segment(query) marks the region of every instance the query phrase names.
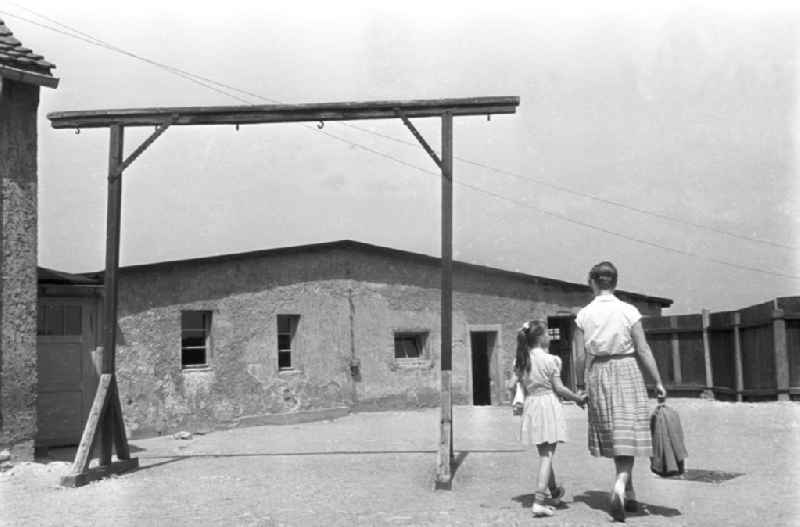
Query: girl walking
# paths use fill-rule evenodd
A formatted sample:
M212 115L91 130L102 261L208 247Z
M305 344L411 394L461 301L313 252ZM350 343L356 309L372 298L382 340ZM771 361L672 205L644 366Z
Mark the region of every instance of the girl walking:
M547 489L555 504L559 503L565 492L563 487L557 485L552 463L557 443L567 441L566 426L560 402L557 395L577 403L582 407L586 401L586 395L577 394L564 387L561 378L561 362L559 358L548 353L550 339L547 333L547 325L542 321L536 320L524 324L517 334L517 348L514 375L510 384L514 386L520 381L525 392L520 437L522 443L529 446L536 445L539 456L539 470L532 512L535 517L552 516L555 508L545 505Z

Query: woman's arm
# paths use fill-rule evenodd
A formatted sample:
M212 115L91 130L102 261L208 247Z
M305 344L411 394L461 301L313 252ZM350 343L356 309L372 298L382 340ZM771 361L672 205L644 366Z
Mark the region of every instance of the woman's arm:
M641 363L645 370L656 383L656 387L657 395L662 398L666 397L667 393L662 383L656 362L654 358L651 350L647 342L641 322L636 322L631 329L631 333L636 351L641 359Z
M585 344L583 330L575 325L573 336L573 344L576 355L576 359L575 370L580 377L577 381L578 386L585 385L587 374L586 370L590 364L586 361Z

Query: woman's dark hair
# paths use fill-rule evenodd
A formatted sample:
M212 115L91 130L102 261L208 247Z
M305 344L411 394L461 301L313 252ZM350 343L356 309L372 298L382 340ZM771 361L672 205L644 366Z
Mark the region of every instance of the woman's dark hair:
M617 287L618 272L614 264L608 261L602 261L591 268L589 275L589 279L594 281L600 290L613 290Z
M515 368L518 376L524 375L530 371L530 364L529 349L537 345L541 336L545 334L547 330L547 326L545 322L541 320L535 320L525 323L517 334L517 344Z

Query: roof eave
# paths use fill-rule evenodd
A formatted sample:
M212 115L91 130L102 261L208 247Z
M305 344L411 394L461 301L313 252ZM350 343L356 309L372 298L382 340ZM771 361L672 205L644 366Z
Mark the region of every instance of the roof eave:
M296 253L304 251L324 250L350 248L395 255L431 263L437 263L441 260L434 256L352 240L340 240L334 241L242 252L159 262L119 267L120 271L128 272L135 271L147 271L157 268L175 265L219 262L245 258L263 257L279 254ZM473 269L482 272L498 273L507 276L512 276L524 281L532 281L540 283L545 283L582 290L591 293L591 289L586 285L545 277L483 265L454 260L454 268ZM673 303L672 299L652 296L623 290L617 292L632 298L658 304L664 308L669 308ZM82 273L82 275L102 281L104 276L104 270Z
M0 77L24 83L56 89L61 79L52 76L20 69L6 65L0 64Z

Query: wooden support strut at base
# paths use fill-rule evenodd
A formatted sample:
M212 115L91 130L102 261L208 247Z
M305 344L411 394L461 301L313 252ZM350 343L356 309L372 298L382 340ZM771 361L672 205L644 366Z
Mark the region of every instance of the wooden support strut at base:
M82 486L112 474L119 474L137 468L138 464L138 458L130 458L119 406L119 400L114 375L102 373L95 396L70 473L61 478L61 485L71 487ZM114 433L114 440L117 447L117 455L118 461L99 465L90 469L89 465L93 448L98 442L98 431L104 422L111 422L113 431L121 430L122 434Z

